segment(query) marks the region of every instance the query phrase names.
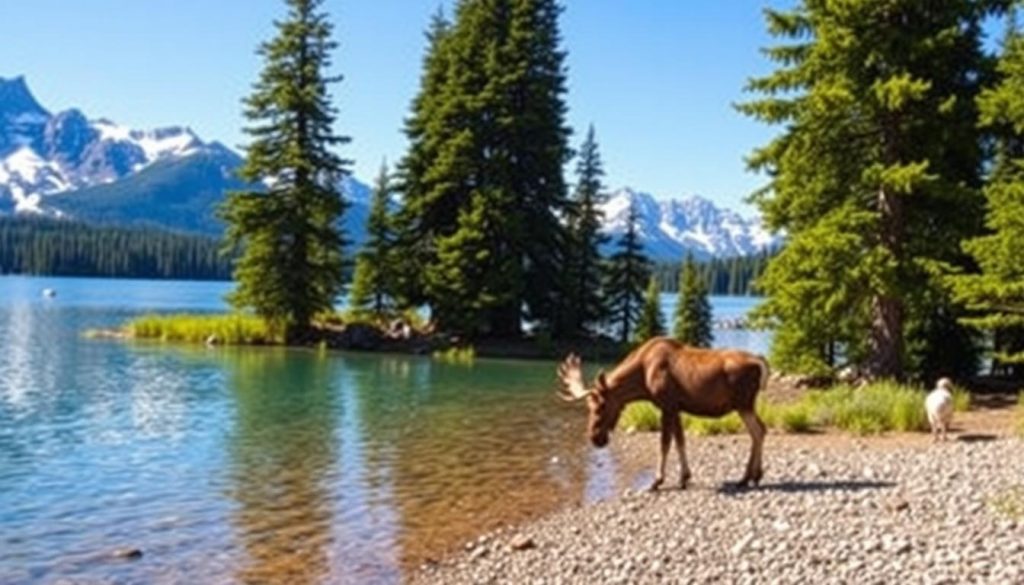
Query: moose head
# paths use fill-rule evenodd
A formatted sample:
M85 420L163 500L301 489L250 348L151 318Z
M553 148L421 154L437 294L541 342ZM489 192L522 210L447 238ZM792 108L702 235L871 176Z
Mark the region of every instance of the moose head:
M608 383L603 370L598 374L594 386L588 390L583 380L580 356L571 353L558 368L558 375L562 385L560 396L569 403L586 399L589 413L588 422L588 435L592 444L597 447L605 447L609 441L609 433L615 428L624 405L617 400Z

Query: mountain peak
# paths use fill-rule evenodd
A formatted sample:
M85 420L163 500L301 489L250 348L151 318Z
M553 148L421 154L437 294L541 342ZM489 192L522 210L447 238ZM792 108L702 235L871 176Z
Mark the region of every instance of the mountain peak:
M30 91L25 80L24 76L18 76L8 79L0 77L0 114L8 119L20 116L33 116L45 118L50 114L38 103Z
M614 238L625 231L629 206L634 206L637 213L637 231L648 255L657 261L677 261L689 253L700 259L746 255L777 245L780 239L764 230L757 218L745 219L732 210L720 207L713 201L699 194L677 199L659 199L650 194L626 187L616 191L602 207L606 219L604 231Z

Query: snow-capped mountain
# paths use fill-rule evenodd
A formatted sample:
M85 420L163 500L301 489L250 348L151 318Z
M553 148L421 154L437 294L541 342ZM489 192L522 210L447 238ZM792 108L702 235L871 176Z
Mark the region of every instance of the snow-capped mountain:
M683 199L659 200L649 194L624 188L615 192L602 207L605 217L604 232L612 237L604 250L611 253L619 236L625 232L630 205L635 205L638 219L637 231L649 257L659 261L678 260L690 252L699 260L710 258L749 255L781 244L781 238L770 233L763 227L759 218L745 219L733 211L717 207L713 202L699 196L691 196Z
M204 143L187 127L172 127L143 131L126 128L107 120L89 120L81 111L74 109L52 114L42 107L31 94L23 77L0 79L0 211L27 212L60 212L47 207L46 198L51 195L117 181L162 160L185 157L202 151L225 150L219 143Z
M215 211L227 191L256 187L239 181L235 172L243 160L237 153L215 141L205 142L187 127L177 126L144 131L127 128L105 119L91 119L75 108L52 115L35 100L22 76L11 79L0 78L0 213L36 213L114 224L145 224L174 230L220 234L224 228ZM678 260L690 252L700 259L750 254L779 244L781 239L768 233L757 219L745 219L698 196L677 200L658 200L646 193L621 188L604 206L606 232L613 238L603 251L612 252L618 235L624 232L629 205L636 204L639 217L639 233L649 256L657 260ZM340 186L351 205L344 217L344 235L356 246L363 240L370 201L370 188L350 176Z

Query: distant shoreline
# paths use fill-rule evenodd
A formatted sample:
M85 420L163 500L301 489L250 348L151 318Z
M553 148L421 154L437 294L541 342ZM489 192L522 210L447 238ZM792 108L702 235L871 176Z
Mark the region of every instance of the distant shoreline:
M463 340L411 327L399 319L392 319L393 325L386 326L361 320L346 322L340 320L320 323L312 328L307 338L296 342L287 343L272 334L261 320L253 316L227 313L183 313L179 314L142 316L114 328L93 329L83 332L86 338L128 341L134 340L189 345L248 347L281 347L433 356L441 361L464 362L478 358L541 360L561 359L570 352L580 353L587 360L610 361L619 359L629 350L624 344L602 337L561 340L551 340L527 336L516 338L483 338Z

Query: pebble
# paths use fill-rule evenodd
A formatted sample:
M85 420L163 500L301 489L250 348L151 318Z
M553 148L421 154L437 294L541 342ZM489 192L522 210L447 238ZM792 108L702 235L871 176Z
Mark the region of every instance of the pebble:
M479 540L436 565L427 565L408 577L412 583L568 583L833 583L1024 583L1024 517L1012 517L993 504L1001 495L1024 491L1024 441L1018 438L945 445L941 451L912 444L879 446L878 442L830 437L828 441L803 440L798 447L766 441L766 473L761 489L737 491L721 488L742 469L748 452L745 444L728 438L695 437L687 441L694 483L687 491L667 490L657 494L628 490L619 497L581 507L573 506L519 528L506 548L487 544L499 540ZM614 457L654 463L657 451L657 434L640 433L613 441ZM557 543L557 549L538 548L538 542Z

